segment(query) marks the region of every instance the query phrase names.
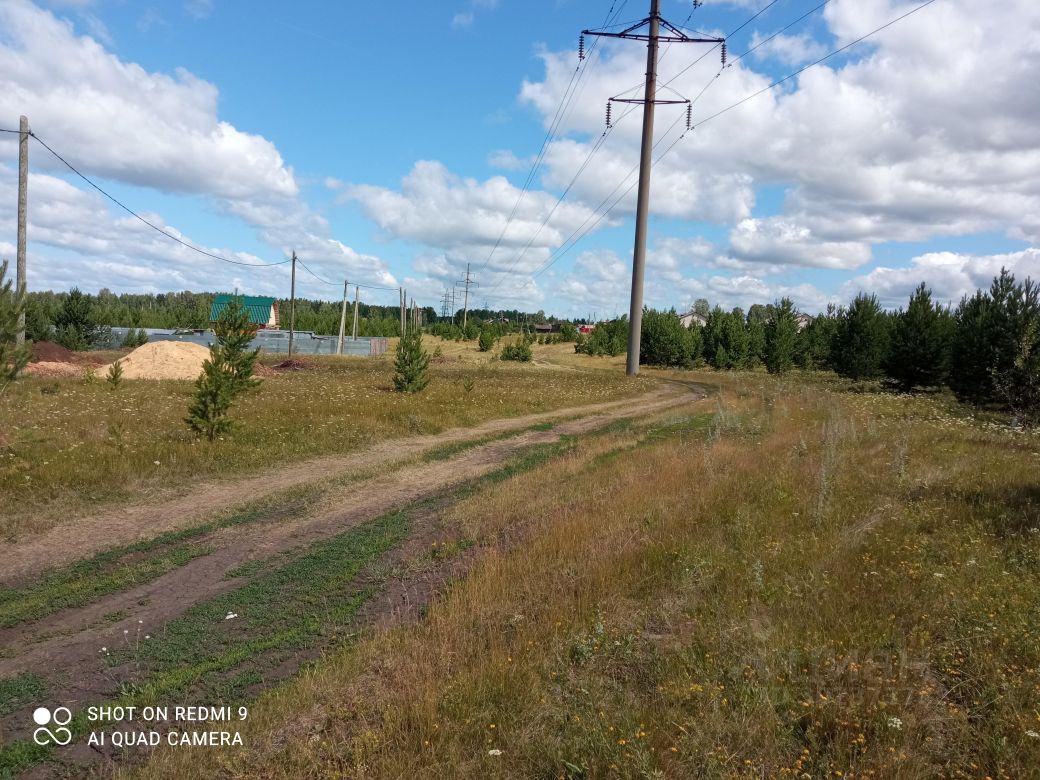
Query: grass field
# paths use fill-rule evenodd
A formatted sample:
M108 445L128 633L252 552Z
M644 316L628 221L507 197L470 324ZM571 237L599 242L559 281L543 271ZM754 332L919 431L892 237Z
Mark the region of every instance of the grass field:
M296 680L260 697L245 728L246 749L213 751L202 764L198 752L159 750L144 771L150 777L208 776L214 766L225 776L474 777L1032 777L1040 764L1040 494L1040 438L977 422L942 399L847 392L815 383L710 374L719 396L681 415L616 427L575 442L562 456L485 487L442 510L481 553L467 577L430 605L424 621L371 634L330 654Z
M30 530L43 513L50 516L133 500L164 490L188 490L194 480L229 476L323 455L357 452L361 460L366 446L381 440L471 426L482 421L619 398L646 391L647 384L597 370L567 371L487 361L472 342L460 344L427 337L427 349L451 352L434 361L430 387L416 396L391 392L392 355L377 359L307 358L314 369L271 376L233 408L236 430L214 444L196 439L183 422L193 387L191 381L126 381L115 391L103 380L25 378L9 387L0 398L0 489L5 499L0 510L0 540Z

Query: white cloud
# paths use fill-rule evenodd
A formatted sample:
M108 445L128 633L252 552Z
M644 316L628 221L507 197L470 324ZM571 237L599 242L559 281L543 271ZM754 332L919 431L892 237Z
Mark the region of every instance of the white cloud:
M910 266L905 268L877 267L868 274L851 279L842 287L842 298L847 301L861 291L876 293L884 305L893 308L906 305L911 293L923 281L933 290L933 299L954 305L965 295L973 294L975 290L988 288L993 278L999 274L1001 268L1006 268L1020 278L1030 277L1040 281L1040 249L1030 248L1023 251L992 255L971 255L948 252L927 253L913 258Z
M790 36L783 34L777 34L772 37L763 34L756 30L753 34L750 44L750 48L754 48L754 56L758 59L774 59L784 64L795 66L817 60L827 53L827 47L807 33Z
M273 250L263 260L280 259L295 249L313 271L337 283L346 275L365 284L395 285L394 277L379 258L355 250L334 239L327 221L300 199L298 181L270 140L243 132L218 117L216 87L181 69L174 77L120 61L92 38L75 36L71 25L23 0L0 3L0 116L28 115L35 132L87 175L170 192L204 195L221 215L246 221ZM68 277L85 288L97 272L112 289L138 289L149 277L180 288L222 288L233 274L247 273L255 290L278 287L285 267L248 270L203 257L158 234L122 212L110 212L110 204L73 177L74 185L53 174L69 175L67 170L38 144L31 145L30 252L36 256L29 282L36 289L67 286ZM16 137L4 135L0 140L0 223L13 231L15 174L11 165L16 154ZM262 258L196 242L189 235L182 238L218 255L253 263ZM336 295L303 274L300 279L307 291ZM147 218L175 235L183 235L156 213Z
M366 185L347 185L341 198L358 202L368 217L393 238L408 240L442 250L457 271L467 262L484 264L490 258L487 271L526 274L538 268L552 251L590 217L591 210L579 204L564 202L556 208L556 198L547 193L528 191L520 201L521 190L502 177L493 177L483 182L454 175L440 162L420 160L403 180L401 191Z
M214 9L214 0L188 0L185 4L185 9L189 14L197 19L206 19L211 15Z
M456 29L471 27L475 18L473 13L468 11L456 13L452 19L451 26Z
M809 228L780 217L761 219L746 219L737 224L730 234L730 252L738 259L753 262L826 268L853 269L869 261L871 256L870 245L858 242L834 242L822 241L815 237Z
M489 166L505 170L515 171L530 170L535 158L519 159L511 150L496 150L489 155L487 161Z
M38 9L25 0L11 0L0 4L0 116L27 115L35 132L69 159L101 176L178 193L200 193L232 198L294 196L299 191L292 170L286 166L273 143L257 135L244 132L217 117L217 88L181 68L173 77L120 61L92 38L75 36L71 24ZM54 170L60 165L46 154L36 154L33 166ZM13 139L0 143L0 158L16 154Z
M854 268L869 259L869 246L890 241L912 241L993 231L1040 242L1040 102L1022 98L1035 92L1035 73L1040 71L1040 6L1024 0L986 6L964 0L943 0L889 28L850 53L859 59L812 68L781 89L766 93L694 129L654 168L651 206L654 214L731 225L739 245L729 254L734 261L805 262L835 268ZM584 79L581 102L570 110L561 127L565 138L548 150L545 184L558 188L568 183L603 131L603 107L607 98L629 84L640 84L645 64L639 47L616 44L596 49L602 58ZM673 56L662 64L661 82L691 98L710 85L694 108L694 125L769 85L771 78L750 70L750 57L732 64L717 79L718 65L710 56L672 81L690 60ZM572 192L587 203L598 203L631 169L638 157L639 113L618 123ZM899 16L913 5L893 0L872 3L832 0L824 18L840 46ZM520 100L538 111L547 127L570 80L575 58L571 52L543 54L545 77L522 85ZM752 215L756 186L785 184L789 195L768 242L737 227ZM779 38L762 48L793 62L818 56L819 42L806 37ZM658 156L682 132L665 106L657 109ZM630 214L635 202L632 194L618 206ZM758 3L730 3L755 8Z

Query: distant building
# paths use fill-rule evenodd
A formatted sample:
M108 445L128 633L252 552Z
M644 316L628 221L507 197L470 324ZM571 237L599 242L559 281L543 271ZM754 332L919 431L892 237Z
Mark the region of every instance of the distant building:
M689 328L694 326L703 327L706 323L706 319L702 316L693 311L691 311L686 313L679 315L680 321L684 327Z
M249 314L250 322L260 329L279 329L278 301L270 297L248 296L237 296ZM236 296L224 294L218 294L214 299L210 313L210 321L215 322L226 307Z
M561 329L560 323L550 324L546 323L544 324L534 324L534 332L537 334L544 334L559 333Z
M810 324L814 319L812 316L801 312L795 312L795 318L798 332L802 330Z
M596 325L587 324L579 326L578 330L580 334L587 335L591 333L594 329Z

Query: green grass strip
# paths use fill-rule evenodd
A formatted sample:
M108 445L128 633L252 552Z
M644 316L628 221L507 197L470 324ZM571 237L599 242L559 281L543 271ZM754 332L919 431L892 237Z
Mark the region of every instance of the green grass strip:
M224 528L257 522L276 516L287 518L298 516L306 509L308 500L294 497L291 501L252 507L220 519L183 529L167 532L146 540L116 547L75 563L49 571L33 583L20 588L0 587L0 628L7 628L29 620L38 620L62 609L89 604L101 597L145 583L212 551L208 546L182 543L199 539Z
M46 693L47 687L43 679L34 674L24 673L14 677L0 679L0 718L9 715L21 708L42 700Z

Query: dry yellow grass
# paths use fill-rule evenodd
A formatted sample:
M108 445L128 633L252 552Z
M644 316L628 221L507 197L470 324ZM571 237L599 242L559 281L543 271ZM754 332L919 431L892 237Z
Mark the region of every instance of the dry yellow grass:
M486 551L471 574L431 607L426 622L369 637L331 656L298 681L263 697L246 727L246 750L215 751L203 766L195 753L157 752L145 775L180 776L518 777L1028 777L1040 766L1040 617L1035 607L1040 589L1040 439L976 424L930 400L842 393L763 377L711 378L727 386L719 399L700 403L713 413L705 440L659 438L626 455L603 454L636 438L623 431L583 442L565 460L519 476L454 507L454 517Z
M621 373L545 371L503 362L480 365L459 361L433 364L431 384L421 395L392 392L392 358L306 358L316 369L271 376L233 406L234 431L213 444L195 438L183 422L194 386L190 381L125 381L115 391L103 380L26 378L10 386L0 398L0 491L5 497L0 509L0 538L29 527L39 512L56 513L108 502L128 501L159 489L191 490L191 480L253 472L274 465L323 455L357 451L362 459L365 445L378 440L471 426L483 421L615 399L647 391L650 382L629 382Z

